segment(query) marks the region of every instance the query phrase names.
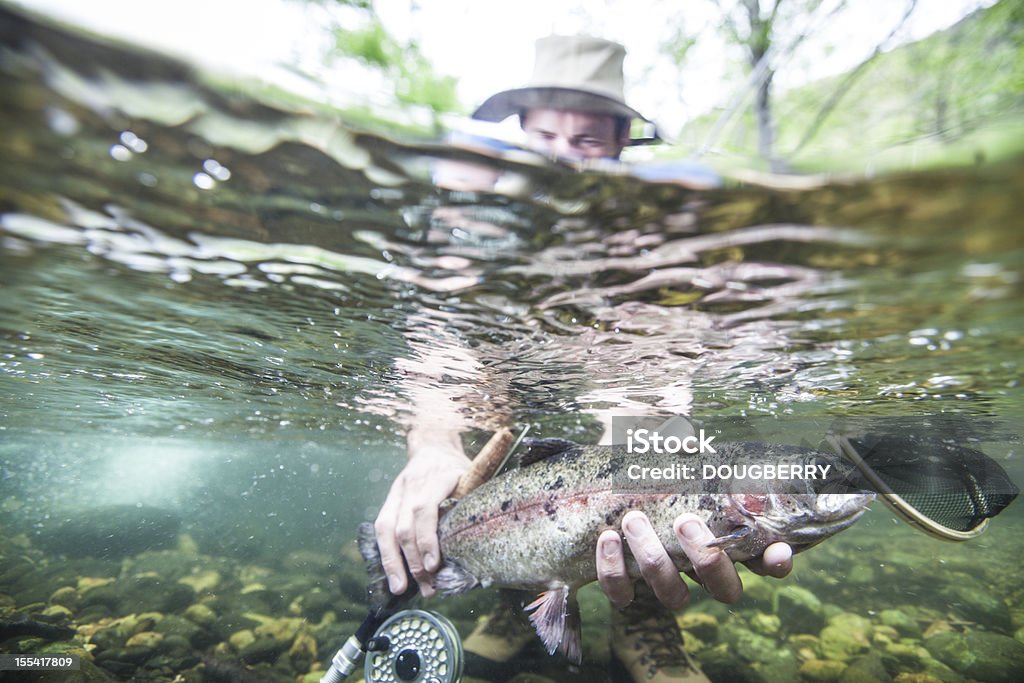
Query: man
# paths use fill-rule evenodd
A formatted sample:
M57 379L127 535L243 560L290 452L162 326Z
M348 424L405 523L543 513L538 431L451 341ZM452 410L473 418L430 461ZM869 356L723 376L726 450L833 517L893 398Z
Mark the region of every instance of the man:
M496 122L518 115L529 147L552 157L574 160L618 159L625 146L660 141L654 124L623 101L623 65L625 50L620 44L596 38L551 36L538 41L533 75L527 87L500 92L486 100L473 115L477 119ZM597 540L596 560L600 585L614 606L612 654L636 681L707 681L685 657L672 611L683 608L688 600L688 590L645 515L633 510L623 517L621 533L608 529ZM398 594L406 589L406 564L426 597L432 594L432 577L441 562L436 532L439 504L448 497L469 465L459 437L459 419L451 407L426 398L407 437L409 461L394 483L376 521L376 533L391 591ZM694 578L719 600L735 603L743 589L734 565L720 549L706 547L715 537L703 522L691 515L682 515L674 523L677 539L695 567ZM466 650L498 664L508 661L534 636L517 614L507 610L491 616L465 641ZM751 568L781 578L791 570L791 549L784 544L773 544ZM474 359L432 356L428 350L423 366L435 365L449 374L461 368L471 375ZM623 540L637 561L644 580L637 590L627 575ZM632 136L634 123L648 130L644 136Z
M620 44L584 36L551 36L537 41L534 69L530 84L526 87L499 92L486 100L473 114L474 119L497 122L518 114L529 147L554 156L576 160L601 158L618 159L624 146L661 141L653 123L624 102L622 64L626 52ZM634 121L642 122L649 133L645 137L633 138L630 129Z

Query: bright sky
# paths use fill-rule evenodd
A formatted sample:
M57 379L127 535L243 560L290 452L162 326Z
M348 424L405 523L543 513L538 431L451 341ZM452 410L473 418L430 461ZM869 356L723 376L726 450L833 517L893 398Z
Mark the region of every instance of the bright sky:
M705 0L503 0L376 0L375 5L386 27L398 38L415 38L438 71L457 77L461 102L471 108L496 91L522 85L530 76L534 40L552 33L589 33L617 40L627 46L627 98L633 106L660 122L667 131L676 130L687 120L732 99L741 81L725 77L738 71L737 55L727 51L716 30L712 3ZM315 3L282 0L14 0L20 5L158 50L185 57L220 70L240 72L310 94L310 85L279 66L289 62L309 71L321 70L320 59L330 40L322 28L328 22L327 9ZM898 22L906 4L897 0L854 0L844 11L842 21L822 22L822 17L841 0L824 0L819 14L807 18L814 30L800 50L782 57L786 68L775 81L781 88L842 71L864 59ZM978 7L994 4L995 0L921 0L900 35L900 42L920 38L950 25ZM703 36L682 77L658 48L680 18L680 6L687 9L682 19L688 31ZM365 89L367 81L347 73L321 74L333 91L353 90L353 80Z

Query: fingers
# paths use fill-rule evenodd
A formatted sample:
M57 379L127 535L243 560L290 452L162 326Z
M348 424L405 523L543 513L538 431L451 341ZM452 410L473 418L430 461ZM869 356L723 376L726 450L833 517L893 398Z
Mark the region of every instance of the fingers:
M771 576L775 578L784 578L793 570L793 550L788 544L779 542L771 545L765 550L762 556L746 563L747 567L755 573L764 576Z
M437 536L438 507L454 486L458 479L458 472L443 473L426 481L418 470L409 465L395 481L375 522L375 529L382 562L392 594L399 595L408 588L407 574L411 574L424 598L433 595L433 575L440 566L440 548Z
M374 527L377 543L381 556L381 563L387 579L389 591L394 595L399 595L405 592L407 586L405 565L396 533L396 523L397 511L394 503L395 497L390 493L374 522Z
M742 595L742 584L733 562L723 550L706 545L716 538L702 520L695 515L683 514L675 519L674 530L683 550L689 559L700 582L717 600L727 603L733 603L739 600Z
M612 605L620 609L629 605L634 599L633 581L628 577L621 540L617 532L613 530L606 530L598 538L596 554L596 564L599 583Z
M434 594L430 572L426 570L422 553L420 549L420 541L417 537L417 516L426 515L427 506L418 503L411 506L407 506L400 511L395 533L409 570L419 586L421 594L426 598ZM435 524L432 532L436 544L436 505L435 508Z
M623 533L637 563L641 574L662 604L671 609L680 609L686 605L689 595L688 590L684 582L664 546L645 515L637 511L630 511L623 517L622 524Z
M438 516L438 505L426 505L414 510L415 538L418 553L422 559L422 567L426 574L433 574L439 569L440 561L439 541L437 536Z

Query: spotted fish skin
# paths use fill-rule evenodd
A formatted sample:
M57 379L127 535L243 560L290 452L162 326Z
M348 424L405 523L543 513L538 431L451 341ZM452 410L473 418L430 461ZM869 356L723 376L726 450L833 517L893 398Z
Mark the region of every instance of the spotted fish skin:
M596 580L596 540L607 528L621 532L621 518L630 510L644 511L680 572L693 569L674 535L673 522L681 513L693 513L705 521L731 559L742 561L758 557L770 543L789 542L797 553L852 525L872 501L873 493L846 489L840 493L822 489L822 482L803 480L767 480L757 483L717 479L681 484L676 492L661 485L656 492L642 490L624 475L629 465L665 467L666 459L627 452L625 446L583 446L562 439L534 440L519 467L485 483L465 497L452 503L440 519L438 531L443 561L434 585L444 594L456 594L480 586L536 590L542 595L528 607L535 627L550 652L560 651L578 662L580 651L575 593L579 587ZM748 463L815 462L830 465L833 480L855 481L853 466L834 455L785 445L738 442L715 444L716 454L701 454L693 463L715 465ZM372 567L376 549L371 527L363 532L362 552ZM639 579L638 566L624 543L629 574ZM386 584L377 581L378 601Z

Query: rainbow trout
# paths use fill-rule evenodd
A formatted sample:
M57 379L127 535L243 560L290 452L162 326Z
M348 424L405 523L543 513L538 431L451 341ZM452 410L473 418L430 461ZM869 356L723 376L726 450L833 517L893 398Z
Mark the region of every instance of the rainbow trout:
M799 552L852 525L866 510L875 495L858 487L855 468L835 455L792 446L740 442L715 444L714 453L672 458L627 452L626 446L585 446L559 439L533 440L518 467L487 482L443 510L438 529L443 565L436 575L435 588L447 596L489 586L539 591L539 598L527 606L532 624L551 655L557 650L578 663L581 657L579 610L575 595L579 587L596 580L596 538L606 529L620 530L621 517L630 509L645 512L680 572L693 569L674 536L673 521L684 511L701 517L718 538L711 544L721 548L736 562L759 557L768 545L782 540ZM376 607L390 599L371 523L360 527L360 548L371 574L370 597ZM630 576L640 578L638 566L624 543ZM647 477L655 470L668 479L640 480L645 467ZM782 472L789 478L769 478L763 475ZM686 471L678 463L691 463Z

